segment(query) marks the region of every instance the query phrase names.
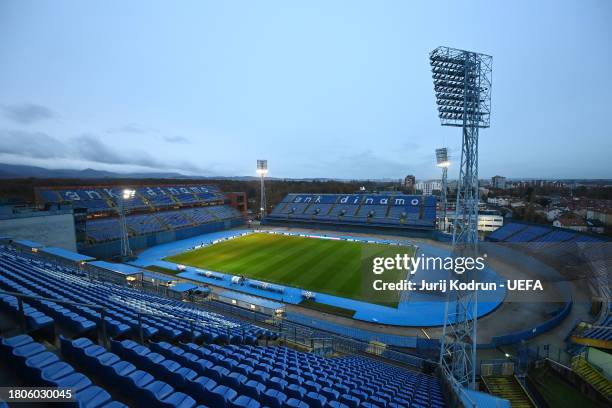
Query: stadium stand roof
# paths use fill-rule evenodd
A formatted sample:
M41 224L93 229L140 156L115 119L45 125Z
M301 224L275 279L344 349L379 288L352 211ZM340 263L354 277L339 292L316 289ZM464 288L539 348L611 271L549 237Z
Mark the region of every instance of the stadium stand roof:
M34 248L43 248L44 246L45 245L29 240L15 240L14 243L25 247Z
M196 289L199 287L195 284L191 284L186 282L180 282L182 283L177 283L177 284L170 287L170 290L177 292L185 292Z
M175 281L176 279L159 274L153 273L154 272L143 271L143 277L145 278L154 279L160 282L162 282L168 284L171 282Z
M548 242L552 243L571 242L606 242L610 240L607 237L581 232L566 228L561 228L548 225L528 223L521 221L510 220L510 221L487 236L486 241L497 242L524 243L529 242Z
M256 305L265 308L274 310L284 308L284 304L270 300L258 297L232 291L225 291L220 293L219 292L219 296Z
M120 274L127 275L139 274L143 273L143 269L129 265L116 263L112 263L104 261L94 261L87 264L100 268L112 271Z
M40 252L47 254L53 255L57 257L76 262L83 262L94 261L95 258L85 255L80 254L76 252L70 251L62 248L52 247L45 247L41 249L40 248Z

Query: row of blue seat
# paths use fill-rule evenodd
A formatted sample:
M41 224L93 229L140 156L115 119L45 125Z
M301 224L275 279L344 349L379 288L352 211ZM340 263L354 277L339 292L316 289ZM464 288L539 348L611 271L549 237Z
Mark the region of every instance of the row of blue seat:
M144 337L163 336L170 339L202 339L207 342L256 343L259 336L275 337L272 333L257 327L228 319L219 315L189 306L182 302L142 293L133 289L121 287L116 285L88 282L65 273L65 266L61 271L52 271L30 263L28 259L0 253L0 268L5 272L0 283L9 279L18 284L11 289L18 292L42 296L59 300L93 304L106 307L105 325L111 336L125 335L131 332L136 333L139 327L138 312L150 311L150 315L142 315ZM82 306L67 306L67 309L47 301L36 301L35 306L54 317L61 323L60 314L50 309L52 306L64 309L62 316L69 316L75 323L72 328L81 333L94 328L101 320L99 311ZM195 320L193 326L181 318ZM179 319L166 319L170 315Z
M216 205L193 208L183 208L178 210L164 211L150 213L127 215L126 218L127 225L131 235L143 235L166 230L199 225L223 220L241 218L240 211L225 205ZM86 221L86 232L89 239L96 242L100 242L119 239L120 235L119 222L117 218L97 218Z
M99 386L93 385L91 380L83 374L78 372L69 364L61 360L58 355L47 350L43 344L35 342L29 335L20 335L10 338L0 338L0 358L15 369L15 373L29 386L54 387L70 388L75 395L75 401L79 407L95 408L97 407L112 408L128 407L112 399L110 394Z
M153 372L150 370L157 367L149 366L138 369L134 365L123 359L117 354L109 352L103 347L95 344L88 338L82 338L71 340L60 337L60 342L62 354L88 372L94 373L110 387L123 395L128 395L139 406L153 406L167 408L190 408L196 405L195 400L185 393L175 390L173 386L160 379L174 374L173 378L180 376L180 372L175 372L179 367L175 364L160 365L164 368Z
M23 314L25 315L27 327L32 330L36 330L45 328L52 327L54 320L42 312L31 306L27 303L23 301ZM0 310L7 312L16 317L19 315L19 307L17 298L14 296L6 294L0 294ZM2 285L1 281L0 285Z
M196 370L209 379L206 383L209 386L221 384L231 388L238 394L265 400L267 406L283 406L284 401L292 398L302 401L309 395L309 406L321 407L332 400L352 407L364 403L376 406L408 406L412 400L413 406L445 406L436 380L420 374L410 373L400 370L395 371L387 367L382 368L376 364L363 359L329 359L280 347L229 346L182 344L178 347L167 343L152 343L151 348L154 354L160 354ZM136 355L144 350L124 340L124 347L128 349L133 348Z

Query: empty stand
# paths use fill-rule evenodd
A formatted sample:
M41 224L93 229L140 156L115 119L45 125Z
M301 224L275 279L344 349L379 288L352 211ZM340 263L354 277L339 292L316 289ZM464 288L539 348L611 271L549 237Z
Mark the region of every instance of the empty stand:
M322 194L317 195L307 194L288 194L271 212L267 217L266 221L297 222L303 223L308 222L325 223L339 225L374 226L379 227L425 229L433 229L436 221L436 197L413 196L400 194L380 194L376 195L356 194L352 195Z
M276 338L273 332L189 304L146 293L127 287L91 281L74 268L38 260L34 254L25 255L8 248L0 248L0 288L53 300L32 299L30 314L37 314L36 308L44 309L39 316L74 336L59 335L58 341L43 344L26 335L0 339L0 359L15 368L15 376L29 386L51 386L70 387L75 391L79 406L96 407L150 406L191 408L197 405L204 407L294 407L298 408L319 407L445 407L439 380L425 374L409 371L364 357L354 356L327 358L278 346L262 346L258 338ZM100 343L91 331L102 326L107 329L111 337L110 344ZM80 330L64 330L72 317L82 325ZM94 308L103 307L106 312L105 318ZM31 320L26 330L37 329ZM69 303L62 310L59 302ZM12 309L5 309L9 313L17 313Z

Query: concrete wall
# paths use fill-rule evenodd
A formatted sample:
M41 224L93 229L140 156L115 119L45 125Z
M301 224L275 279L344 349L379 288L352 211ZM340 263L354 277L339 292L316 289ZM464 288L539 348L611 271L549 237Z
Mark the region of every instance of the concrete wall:
M0 235L9 237L14 240L23 239L34 241L44 245L57 247L73 251L77 251L74 218L72 213L64 213L62 214L51 214L31 216L20 216L4 218L0 218Z

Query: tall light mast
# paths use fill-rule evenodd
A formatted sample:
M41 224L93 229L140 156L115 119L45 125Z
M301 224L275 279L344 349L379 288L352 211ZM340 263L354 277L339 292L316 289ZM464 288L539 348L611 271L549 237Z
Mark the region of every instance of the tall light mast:
M126 217L127 213L126 205L126 201L131 200L135 195L135 190L128 189L124 189L119 199L119 218L120 228L121 250L121 255L124 260L132 256L132 252L129 245L129 233L127 225Z
M264 179L268 172L267 160L257 160L257 174L260 175L260 183L261 181L260 189L261 193L260 200L260 208L261 220L263 220L266 214L266 201L265 186Z
M448 167L450 166L450 162L448 154L448 149L445 147L442 148L439 148L435 150L436 156L437 166L442 169L441 188L441 193L440 200L441 208L442 216L441 214L440 230L447 233L447 198L448 184L447 180L448 172Z
M445 47L438 47L430 53L430 60L438 113L442 125L460 127L462 131L462 148L458 183L455 215L453 223L453 251L455 256L476 256L478 249L478 137L480 128L490 127L492 66L492 57L488 55ZM441 342L440 363L444 373L462 386L475 387L477 332L477 290L449 294L446 306L445 321ZM465 273L454 277L465 281L478 279L475 273Z

